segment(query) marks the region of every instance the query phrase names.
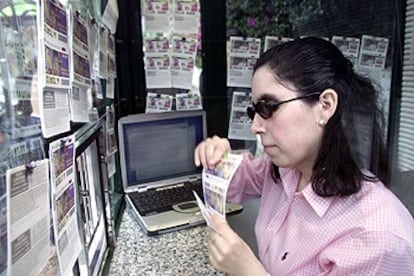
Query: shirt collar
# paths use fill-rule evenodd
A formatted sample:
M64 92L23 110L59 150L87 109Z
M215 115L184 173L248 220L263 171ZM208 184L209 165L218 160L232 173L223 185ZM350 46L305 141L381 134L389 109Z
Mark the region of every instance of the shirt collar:
M334 198L333 196L329 197L322 197L318 195L313 191L311 182L309 183L302 192L302 193L304 197L312 207L319 217L321 217L324 215L331 204Z
M296 191L300 176L300 172L294 169L280 168L280 176L284 190L288 198L292 198L296 194L302 194L305 199L311 206L318 216L321 217L324 215L331 204L334 198L335 197L322 197L318 195L313 191L311 182L299 193L296 193Z

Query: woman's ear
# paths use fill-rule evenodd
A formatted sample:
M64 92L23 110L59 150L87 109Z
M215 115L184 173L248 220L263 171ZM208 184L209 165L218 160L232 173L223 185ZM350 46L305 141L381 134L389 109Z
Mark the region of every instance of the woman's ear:
M329 120L334 114L337 108L338 102L338 95L334 89L328 88L323 91L319 97L319 107L320 105L319 114L319 121L323 121L326 124Z

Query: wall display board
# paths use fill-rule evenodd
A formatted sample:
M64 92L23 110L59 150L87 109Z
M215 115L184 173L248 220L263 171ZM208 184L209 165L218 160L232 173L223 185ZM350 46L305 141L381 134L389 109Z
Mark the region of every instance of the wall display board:
M161 108L159 104L157 108L154 104L160 99L165 100L167 96L171 96L174 101L176 94L188 93L201 95L199 92L199 75L201 71L198 63L200 53L199 50L201 45L200 26L200 4L199 0L167 0L161 1L141 0L141 8L143 21L144 23L142 27L143 41L144 65L146 89L145 97L146 101L145 112L155 112L187 109L187 105L181 105L179 109L175 109L175 105L165 105ZM159 96L154 97L154 94Z
M107 255L114 246L113 216L115 165L116 153L116 136L114 131L115 113L116 53L115 33L118 16L116 1L108 1L104 14L101 14L100 1L17 0L13 1L2 1L0 5L0 229L0 275L97 275L102 272ZM112 157L111 174L107 173L106 155ZM106 104L112 105L112 112L105 113ZM111 124L107 126L104 122L107 116L111 116Z

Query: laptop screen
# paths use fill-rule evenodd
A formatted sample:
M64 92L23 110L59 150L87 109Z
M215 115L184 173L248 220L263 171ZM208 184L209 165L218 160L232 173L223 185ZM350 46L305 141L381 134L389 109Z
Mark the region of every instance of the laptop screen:
M122 179L124 188L126 188L144 183L153 182L188 175L200 173L202 170L194 165L194 149L196 145L202 141L205 137L206 124L204 111L181 111L177 112L144 114L129 115L120 119L118 124Z

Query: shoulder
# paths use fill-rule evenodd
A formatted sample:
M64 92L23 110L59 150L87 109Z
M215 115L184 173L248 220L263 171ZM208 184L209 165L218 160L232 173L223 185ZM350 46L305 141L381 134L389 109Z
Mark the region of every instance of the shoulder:
M323 251L319 257L319 261L324 269L329 270L335 274L351 275L363 273L365 275L413 275L414 271L414 249L413 245L393 233L385 231L366 231L356 234L347 236L331 245Z
M399 200L395 194L380 182L372 182L364 181L360 191L353 196L355 200L364 221L365 226L364 228L368 231L388 232L410 242L414 247L414 219L403 203Z

